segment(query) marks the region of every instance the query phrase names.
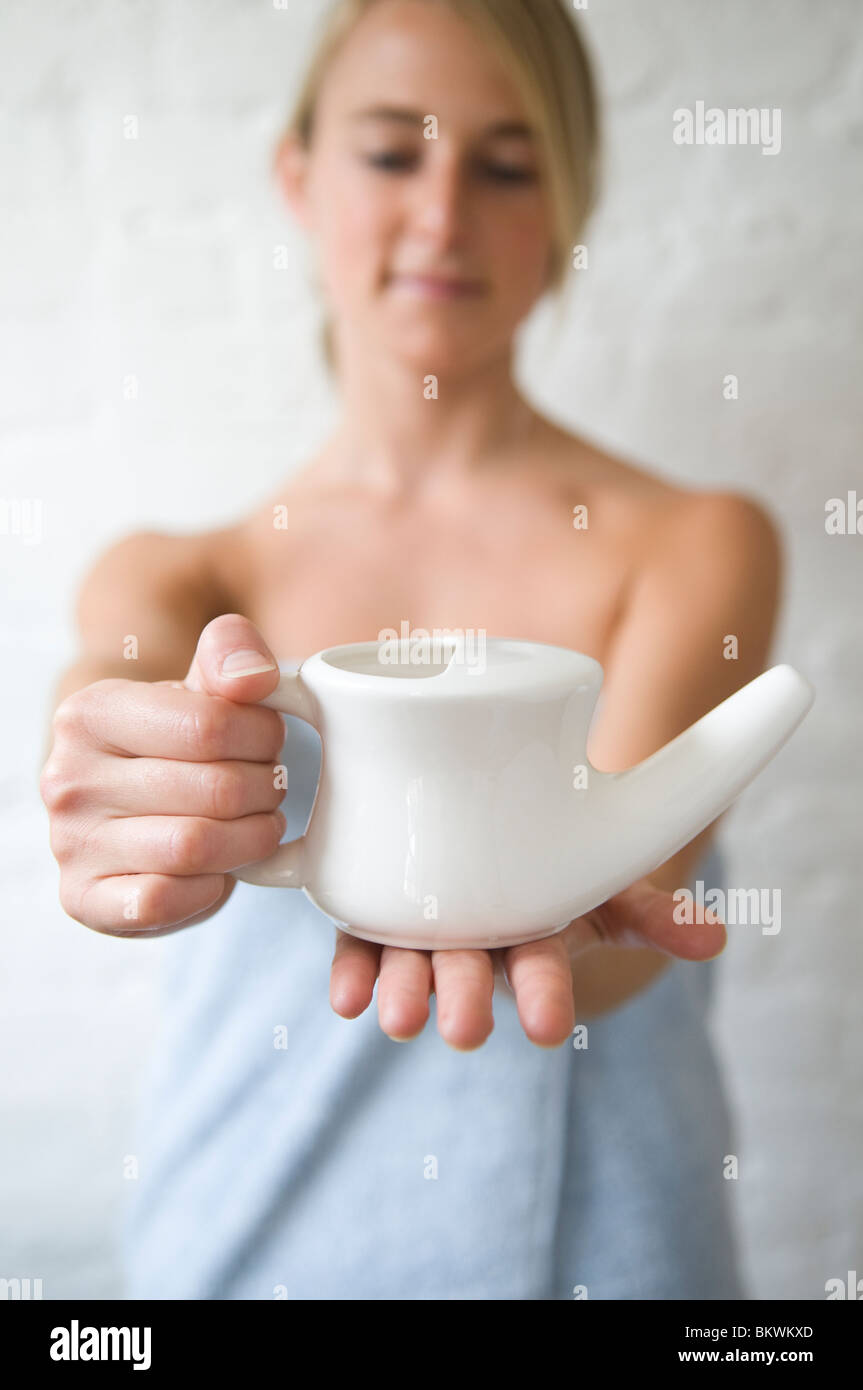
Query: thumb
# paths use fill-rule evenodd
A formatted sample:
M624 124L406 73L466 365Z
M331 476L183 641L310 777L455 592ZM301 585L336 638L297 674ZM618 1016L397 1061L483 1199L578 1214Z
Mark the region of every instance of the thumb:
M727 943L727 931L721 920L710 910L704 912L702 922L688 923L677 918L678 905L672 893L658 887L645 877L610 898L587 916L601 938L608 944L633 947L651 947L667 955L689 961L702 961L712 959L721 954Z
M195 654L183 684L187 690L222 696L238 703L257 702L274 691L280 675L276 658L254 624L240 614L224 614L210 621L201 631Z

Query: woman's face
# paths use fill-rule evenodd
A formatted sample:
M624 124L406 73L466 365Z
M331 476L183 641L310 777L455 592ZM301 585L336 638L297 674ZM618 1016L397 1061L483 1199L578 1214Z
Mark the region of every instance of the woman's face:
M357 25L327 71L318 99L313 145L308 159L294 150L294 176L287 180L292 203L315 244L321 285L338 328L363 350L396 355L429 374L480 363L507 349L515 329L547 286L552 246L552 227L537 138L531 135L518 94L493 55L472 28L445 7L416 0L379 0Z

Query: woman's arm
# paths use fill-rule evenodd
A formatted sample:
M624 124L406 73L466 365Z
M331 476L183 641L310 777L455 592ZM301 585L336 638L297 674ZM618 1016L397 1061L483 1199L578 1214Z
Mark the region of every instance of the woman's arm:
M214 587L209 578L202 538L152 532L139 532L125 536L108 547L91 565L79 587L75 608L78 648L74 662L61 673L53 692L48 720L65 697L99 680L113 677L153 682L164 679L181 679L188 669L202 627L216 615ZM49 725L43 763L50 751L54 731Z
M639 763L761 672L767 663L779 600L782 566L781 544L775 524L757 503L740 495L712 493L686 496L663 522L660 533L648 539L651 558L643 566L607 663L600 707L588 750L590 761L603 772L619 771ZM576 1017L587 1019L617 1006L657 976L671 961L657 950L602 946L581 956L572 966ZM716 822L648 877L657 887L670 891L687 885L713 834Z

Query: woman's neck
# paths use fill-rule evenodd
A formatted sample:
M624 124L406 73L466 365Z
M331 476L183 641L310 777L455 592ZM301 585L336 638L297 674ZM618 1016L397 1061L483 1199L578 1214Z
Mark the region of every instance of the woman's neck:
M320 460L325 472L391 498L415 496L450 482L464 481L479 472L505 465L522 447L540 418L519 392L513 380L510 353L465 371L437 375L393 358L377 359L367 351L363 358L343 351L339 365L338 384L341 412L337 427Z

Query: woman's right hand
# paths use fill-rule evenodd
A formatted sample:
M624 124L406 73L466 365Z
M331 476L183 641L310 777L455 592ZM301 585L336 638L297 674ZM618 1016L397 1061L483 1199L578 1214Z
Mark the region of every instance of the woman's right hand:
M257 704L277 687L278 664L255 626L239 614L225 614L213 620L202 631L186 679L150 682L119 678L99 680L71 694L59 704L53 719L53 744L40 778L40 793L49 813L51 849L60 867L60 902L70 917L95 930L115 936L160 935L205 919L220 907L235 887L231 871L272 854L284 833L285 819L278 807L285 793L274 774L286 734L280 713ZM247 674L223 674L222 661L240 654L234 668Z

